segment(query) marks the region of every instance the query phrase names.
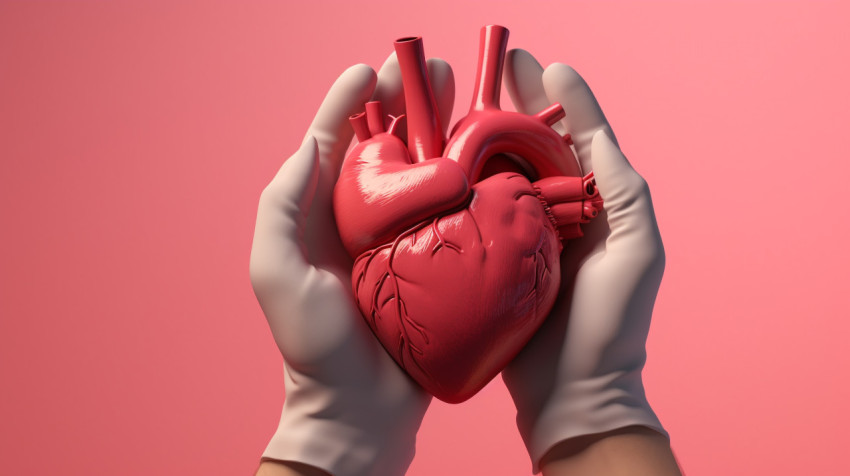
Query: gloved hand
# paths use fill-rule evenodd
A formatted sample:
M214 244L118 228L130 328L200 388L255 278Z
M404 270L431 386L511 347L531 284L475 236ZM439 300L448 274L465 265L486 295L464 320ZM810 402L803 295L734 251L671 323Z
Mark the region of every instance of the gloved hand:
M555 101L567 110L559 132L570 132L584 174L593 171L604 203L604 213L583 227L585 237L566 243L561 259L562 282L559 298L546 322L520 354L502 374L517 408L517 424L531 457L535 473L544 455L559 443L578 436L597 434L635 425L648 427L663 435L667 434L646 399L641 374L646 358L645 346L653 307L664 269L665 256L646 182L630 165L620 150L612 131L585 81L569 66L555 63L544 70L530 54L519 49L508 53L505 76L506 86L517 109L524 113L536 113Z
M367 65L352 66L339 77L324 100L299 150L288 159L261 195L250 262L250 274L253 287L284 360L285 400L279 426L263 455L264 459L300 463L338 475L403 475L413 458L416 433L431 399L396 364L376 340L354 304L350 281L352 263L338 238L330 199L344 155L353 135L348 116L362 111L369 98L381 100L387 113L395 115L403 113L404 104L398 62L392 54L378 75ZM438 102L447 125L454 98L454 81L450 67L442 60L429 60L428 64Z

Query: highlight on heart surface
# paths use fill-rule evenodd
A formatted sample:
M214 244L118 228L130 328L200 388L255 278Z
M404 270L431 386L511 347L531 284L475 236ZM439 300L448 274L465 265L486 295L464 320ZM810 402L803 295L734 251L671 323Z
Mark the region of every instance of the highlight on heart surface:
M398 364L427 391L445 402L459 403L476 394L510 362L539 328L554 304L560 283L560 254L564 241L582 236L580 225L596 217L603 205L591 173L583 176L572 150L569 134L562 136L550 127L564 117L563 107L556 103L534 115L500 110L500 91L508 34L504 27L492 25L482 28L473 102L467 115L458 121L447 139L444 135L425 63L422 38L402 38L395 42L404 87L405 115L397 117L386 116L377 100L364 104L364 111L349 118L359 141L345 158L334 192L334 211L339 234L346 249L355 261L351 280L357 305L375 335ZM399 121L407 121L407 137L397 136Z

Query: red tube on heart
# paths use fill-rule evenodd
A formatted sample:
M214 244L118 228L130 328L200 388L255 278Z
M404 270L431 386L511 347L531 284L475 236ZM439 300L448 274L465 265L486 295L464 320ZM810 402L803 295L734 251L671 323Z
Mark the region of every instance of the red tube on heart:
M358 141L363 142L371 138L371 134L368 126L366 117L366 113L359 113L354 115L350 116L349 120L355 132Z
M383 110L380 101L371 101L365 104L367 124L370 134L373 135L379 134L385 132Z
M539 119L545 123L549 126L553 125L565 117L565 112L563 108L560 104L553 104L536 114L535 117ZM568 138L563 138L566 142Z
M464 169L471 183L477 182L482 175L489 159L493 157L513 157L516 163L516 170L533 179L554 176L581 176L580 168L566 140L549 127L565 116L562 105L554 104L533 116L500 110L501 80L507 45L508 30L498 25L489 25L482 28L480 35L479 54L473 99L468 115L457 123L443 152L443 156L454 160Z
M501 80L509 31L501 26L489 25L482 28L480 36L479 56L471 110L485 110L491 108L499 109L499 104Z
M394 44L402 75L408 130L408 137L407 146L414 163L422 162L429 159L441 156L444 140L435 98L431 86L427 71L422 40L419 36L396 40Z

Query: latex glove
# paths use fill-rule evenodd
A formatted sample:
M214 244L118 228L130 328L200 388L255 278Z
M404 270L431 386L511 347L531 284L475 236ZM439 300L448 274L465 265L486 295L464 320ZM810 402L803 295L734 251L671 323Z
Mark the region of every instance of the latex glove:
M612 131L585 81L569 66L555 63L544 70L530 54L521 50L512 50L507 57L505 79L507 88L518 110L526 114L535 113L554 102L561 103L567 114L559 126L571 134L583 174L593 171L604 203L604 212L584 227L585 237L567 242L561 258L562 283L559 297L548 319L527 346L502 374L517 408L517 425L531 456L535 473L543 456L558 443L570 438L604 432L633 425L643 425L668 436L646 399L641 374L646 356L645 346L653 307L664 269L665 255L646 182L630 165L618 147Z
M342 246L334 223L331 197L344 154L353 136L348 116L362 111L369 98L381 100L387 114L402 114L404 105L398 62L392 54L378 75L367 65L352 66L339 77L326 96L299 150L288 159L261 195L250 262L250 274L255 293L284 359L285 399L279 426L263 455L264 459L298 462L338 475L403 475L414 456L415 436L431 399L393 361L367 327L354 302L350 283L351 261ZM440 60L429 60L429 68L440 107L449 116L454 98L454 83L450 67Z

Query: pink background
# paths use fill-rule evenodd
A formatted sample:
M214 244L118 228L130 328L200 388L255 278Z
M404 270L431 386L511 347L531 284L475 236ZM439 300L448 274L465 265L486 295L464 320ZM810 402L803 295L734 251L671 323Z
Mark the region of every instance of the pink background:
M361 61L379 67L397 36L423 35L428 55L446 58L454 67L458 85L458 112L470 99L479 27L494 22L511 28L510 46L530 49L544 62L565 61L582 73L594 89L632 163L650 182L668 254L668 266L651 328L645 376L649 397L673 438L673 447L688 475L850 474L847 458L850 281L848 188L850 107L850 9L842 2L458 2L241 2L136 1L22 2L1 0L0 5L0 411L0 474L249 475L276 424L282 399L281 359L248 284L247 265L258 193L300 140L328 86L345 67ZM531 467L513 423L514 410L499 378L474 399L458 407L435 403L425 419L410 475L527 475Z

